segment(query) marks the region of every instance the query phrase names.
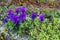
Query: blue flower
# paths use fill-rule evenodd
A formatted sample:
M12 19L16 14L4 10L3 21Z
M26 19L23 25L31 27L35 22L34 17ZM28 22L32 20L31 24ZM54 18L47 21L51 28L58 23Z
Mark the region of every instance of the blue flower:
M27 15L24 13L22 14L21 14L19 18L20 18L20 22L25 22L26 18Z
M44 15L45 16L44 14L40 14L39 18L40 20L38 21L43 22L44 22L44 17L45 19Z
M32 12L31 16L32 20L33 20L38 17L38 14L33 12Z

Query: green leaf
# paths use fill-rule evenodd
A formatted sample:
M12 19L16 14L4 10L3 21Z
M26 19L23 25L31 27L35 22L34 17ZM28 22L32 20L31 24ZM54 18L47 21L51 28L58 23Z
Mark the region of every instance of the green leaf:
M40 10L36 10L35 14L36 12L39 16L40 14Z
M13 29L15 25L14 25L12 21L9 21L7 25L8 25L8 28Z
M32 13L28 10L26 13L28 16Z
M0 7L0 14L3 10L2 7Z
M38 0L41 2L45 2L45 0Z

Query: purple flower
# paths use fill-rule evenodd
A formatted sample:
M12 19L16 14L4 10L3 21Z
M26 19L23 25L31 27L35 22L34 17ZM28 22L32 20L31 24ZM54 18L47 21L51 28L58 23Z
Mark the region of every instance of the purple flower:
M37 14L33 12L32 12L31 16L32 20L33 20L38 17L38 14Z
M14 15L14 11L13 10L9 10L8 13L8 15Z
M21 14L19 18L20 18L20 22L25 22L26 18L27 15L24 13L22 14Z
M21 8L21 12L23 13L27 11L27 8L23 6Z
M3 19L5 20L4 21L5 23L9 21L9 19L17 26L19 26L20 19L19 16L13 14L15 13L11 10L9 10L8 13L8 17Z
M17 8L16 11L17 15L19 12L25 13L27 10L27 8L25 7L19 7L21 8Z
M38 21L43 22L44 22L44 17L45 19L44 14L40 14L39 18L40 20Z
M17 15L20 11L21 13L21 8L17 8L16 11Z
M13 14L14 16L14 11L13 10L9 10L8 13L8 17L6 18L4 18L4 22L8 22L9 19L12 18Z
M13 10L9 10L8 13L8 18L10 18L14 15L14 11Z
M16 15L12 16L12 18L11 19L14 24L15 24L19 23L20 19L19 21L19 16L14 16Z
M17 26L19 26L19 21L20 23L19 16L12 15L9 19Z
M10 20L7 18L8 17L4 18L4 23L6 23Z

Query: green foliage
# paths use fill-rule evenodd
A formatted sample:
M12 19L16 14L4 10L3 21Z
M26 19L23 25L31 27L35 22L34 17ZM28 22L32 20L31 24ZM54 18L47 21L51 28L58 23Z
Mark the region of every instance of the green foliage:
M59 31L60 25L60 21L59 17L60 19L60 14L59 13L55 11L51 11L47 13L46 12L45 10L42 10L42 13L46 14L45 15L45 19L43 23L39 22L39 18L36 18L33 22L30 17L29 19L29 17L32 11L35 11L33 12L40 14L38 15L42 14L40 12L40 10L36 10L31 9L25 13L29 16L27 16L27 20L23 23L20 23L19 30L18 31L14 30L20 35L24 35L22 34L26 35L26 33L29 37L28 36L29 40L60 40L60 29ZM13 21L9 21L7 24L8 29L13 30L15 26L16 25L11 22ZM53 17L51 18L52 20L53 21L49 21L50 17ZM42 0L41 0L41 2L45 2ZM11 7L8 9L13 9Z
M40 10L35 10L35 14L36 12L39 16L40 14Z
M0 14L3 10L1 6L0 5Z
M7 23L7 27L11 30L13 29L15 25L14 25L12 21L10 21Z
M38 0L41 2L45 2L47 0Z

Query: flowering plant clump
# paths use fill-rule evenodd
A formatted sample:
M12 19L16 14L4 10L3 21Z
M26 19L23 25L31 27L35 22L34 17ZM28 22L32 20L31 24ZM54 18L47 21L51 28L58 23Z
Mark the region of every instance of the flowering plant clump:
M14 29L15 27L18 27L19 29L20 25L21 25L21 23L23 23L26 22L28 20L27 17L29 17L31 19L32 22L35 19L40 16L36 13L33 12L31 13L31 16L29 16L26 14L26 12L28 9L26 7L17 8L15 12L13 10L10 10L8 11L8 16L6 18L4 18L4 23L8 23L8 24L11 27L11 29ZM44 21L44 14L43 15L40 15L41 18L39 18L41 21ZM10 22L12 23L10 24ZM12 26L14 26L13 28ZM13 25L10 25L13 24ZM15 13L15 12L17 12ZM32 25L32 24L31 24Z
M14 10L9 10L7 15L4 19L4 23L7 23L7 27L8 29L14 31L12 32L16 33L20 35L24 35L22 34L29 35L27 36L31 39L28 40L60 40L60 18L59 20L60 16L59 17L60 13L59 15L58 12L54 11L49 11L47 14L47 12L42 10L42 12L41 14L39 9L39 11L35 10L37 11L28 12L30 11L28 8L24 7L19 7L21 8L17 8L14 12ZM53 15L53 13L54 13L54 14Z

